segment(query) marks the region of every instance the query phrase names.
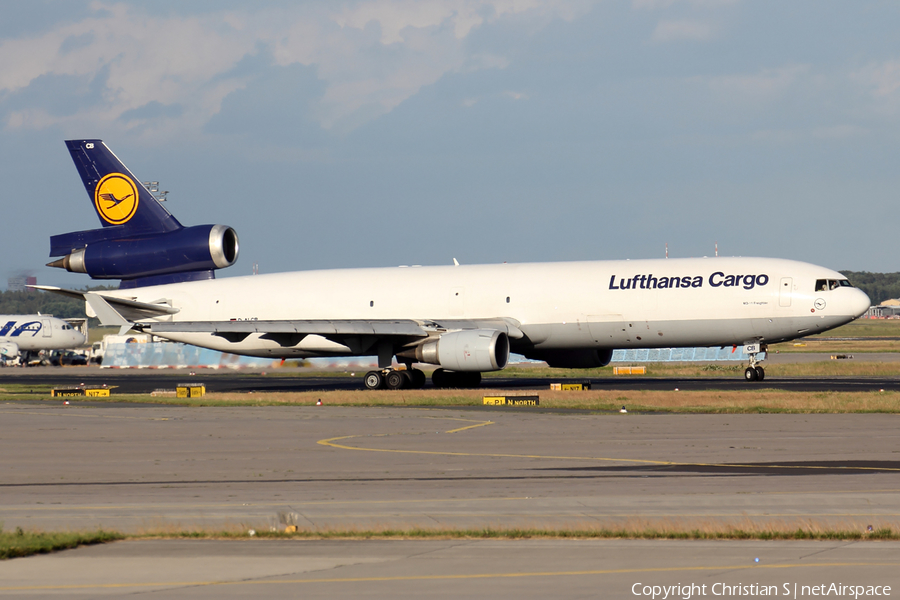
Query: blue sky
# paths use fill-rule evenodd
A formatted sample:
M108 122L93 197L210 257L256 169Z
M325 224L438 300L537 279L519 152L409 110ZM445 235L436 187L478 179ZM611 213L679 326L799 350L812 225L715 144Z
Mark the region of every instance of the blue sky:
M4 275L33 274L44 284L85 285L90 280L46 267L49 235L99 226L62 141L101 137L139 178L159 180L170 193L167 206L184 224L221 223L234 226L242 239L239 263L218 276L249 274L256 262L261 272L343 267L465 263L643 258L673 256L721 255L772 256L803 260L838 269L899 271L900 263L892 251L900 172L895 166L900 132L900 4L893 2L718 0L549 1L471 0L326 2L71 2L3 2L0 34L0 172L4 185L2 250Z

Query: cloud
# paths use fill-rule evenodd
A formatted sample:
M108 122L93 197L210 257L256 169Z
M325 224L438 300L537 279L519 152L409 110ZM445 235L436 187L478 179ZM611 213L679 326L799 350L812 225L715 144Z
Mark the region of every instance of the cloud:
M894 118L900 113L900 59L892 59L870 64L854 72L851 76L852 83L863 94L864 99L861 103L869 114L887 116Z
M740 103L756 103L774 100L783 96L795 84L809 74L811 68L807 65L791 65L772 69L765 69L755 74L719 76L707 79L707 84L714 92Z
M703 41L711 39L716 32L716 28L712 24L705 22L693 20L672 20L670 21L662 21L658 23L651 37L652 41L660 43L685 40L694 41Z
M737 4L741 0L632 0L632 6L637 9L648 10L658 10L667 9L677 5L687 5L692 8L703 8L710 9Z
M889 60L879 64L871 65L858 72L858 79L866 83L871 87L873 95L877 97L890 97L895 96L900 88L900 60Z
M305 97L296 103L322 128L345 132L388 112L419 91L449 73L507 67L508 59L502 55L479 53L470 48L466 38L477 28L506 18L527 19L542 26L556 19L571 19L585 9L582 0L542 2L535 0L375 0L351 3L312 2L297 6L208 11L195 15L149 14L143 5L93 3L90 15L69 22L55 23L42 33L0 40L0 117L6 128L126 128L133 127L138 113L143 137L196 133L220 111L226 97L252 84L256 70L239 68L251 57L262 56L279 67L298 65L312 68L323 85L320 97L312 103ZM6 101L22 94L42 78L65 77L88 81L103 71L105 84L69 114L43 106L11 106ZM54 93L60 98L67 98L67 89L61 86ZM146 107L178 107L153 112Z
M120 116L118 120L127 122L142 121L158 118L176 118L182 115L184 111L183 105L164 105L156 101L152 101L140 107L123 112Z

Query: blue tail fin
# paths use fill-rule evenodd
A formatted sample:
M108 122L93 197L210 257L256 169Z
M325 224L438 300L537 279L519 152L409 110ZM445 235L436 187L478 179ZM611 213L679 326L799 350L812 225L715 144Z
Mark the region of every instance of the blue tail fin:
M135 234L159 233L181 229L181 225L141 183L101 140L68 140L66 145L103 227L121 226L124 231Z
M214 270L232 265L237 259L239 248L237 235L232 228L221 225L204 225L184 228L109 149L102 140L66 140L67 147L102 226L98 229L72 232L51 237L51 257L63 256L47 265L73 272L86 273L95 279L121 279L121 287L134 287L214 278Z

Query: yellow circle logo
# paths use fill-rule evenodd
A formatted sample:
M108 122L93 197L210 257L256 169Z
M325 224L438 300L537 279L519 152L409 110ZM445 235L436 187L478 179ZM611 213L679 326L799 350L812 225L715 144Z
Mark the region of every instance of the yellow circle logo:
M111 173L102 178L95 188L95 206L99 215L109 223L117 225L125 223L131 219L138 207L138 191L133 181L125 175L118 173Z

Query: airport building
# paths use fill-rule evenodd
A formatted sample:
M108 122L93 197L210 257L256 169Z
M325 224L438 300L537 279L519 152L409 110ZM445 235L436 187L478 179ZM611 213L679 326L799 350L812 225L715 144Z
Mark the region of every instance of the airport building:
M17 292L25 291L27 285L37 285L37 279L33 276L21 276L17 277L12 277L8 278L8 291Z
M891 299L885 301L881 304L876 306L871 306L862 317L865 319L893 319L900 318L900 299Z

